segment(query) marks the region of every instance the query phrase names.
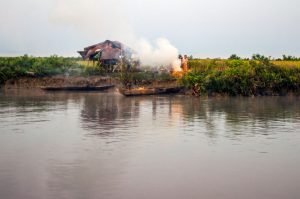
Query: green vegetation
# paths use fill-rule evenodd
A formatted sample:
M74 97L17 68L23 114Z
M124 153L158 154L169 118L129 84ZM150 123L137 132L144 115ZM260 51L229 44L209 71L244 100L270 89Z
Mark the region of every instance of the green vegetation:
M0 84L4 83L5 81L9 79L27 76L33 76L37 77L50 76L60 74L73 73L77 73L77 71L81 69L80 63L79 65L76 58L67 58L55 56L47 57L33 57L26 55L19 57L0 57Z
M56 55L48 57L34 57L26 55L18 57L0 57L0 85L3 84L7 80L15 78L24 77L41 77L59 75L70 75L72 76L77 75L83 76L98 75L102 75L106 73L106 72L103 68L98 66L97 62L89 61L84 61L80 58L69 58L57 56Z
M282 60L285 61L300 61L300 57L290 56L292 55L283 55Z
M15 78L26 77L42 77L58 75L83 76L103 75L107 75L107 71L102 67L98 65L98 62L94 61L84 61L80 58L68 58L56 56L44 57L34 57L25 55L20 57L0 57L0 85L4 83L7 80ZM136 68L132 68L130 72L112 73L108 74L112 77L118 78L122 81L128 85L146 85L150 84L155 81L166 81L175 79L168 73L161 73L145 72L136 70Z
M299 91L300 87L300 62L274 61L270 61L270 59L264 56L258 55L254 55L251 60L242 60L235 55L231 57L236 59L230 59L226 60L216 59L211 60L207 59L203 60L190 60L191 71L182 78L182 83L187 87L192 89L195 95L219 93L235 96L238 95L248 96L255 95L271 95L284 94L290 91Z
M235 54L233 54L227 59L232 60L240 60L242 58L240 57Z
M218 93L235 96L238 95L248 96L257 95L272 95L285 94L289 92L296 92L300 93L300 59L296 57L284 55L282 59L273 59L257 54L253 55L251 59L242 58L234 54L227 59L189 59L189 66L191 70L180 79L181 83L186 87L192 89L195 95L202 95ZM33 57L25 55L20 57L0 57L0 85L9 79L29 76L34 77L40 77L51 76L60 74L67 75L79 75L83 76L96 75L106 75L106 71L95 62L91 61L82 61L78 58L67 58L55 56L47 57ZM124 71L120 73L110 74L111 76L119 79L125 87L136 86L150 85L156 82L165 82L172 81L176 78L165 72L160 73L146 72L131 69L131 71Z

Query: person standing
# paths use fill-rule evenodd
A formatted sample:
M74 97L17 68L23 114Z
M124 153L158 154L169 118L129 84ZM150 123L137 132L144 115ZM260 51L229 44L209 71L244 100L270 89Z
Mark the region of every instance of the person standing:
M184 73L187 73L188 71L188 59L187 55L184 55L181 60L181 67Z

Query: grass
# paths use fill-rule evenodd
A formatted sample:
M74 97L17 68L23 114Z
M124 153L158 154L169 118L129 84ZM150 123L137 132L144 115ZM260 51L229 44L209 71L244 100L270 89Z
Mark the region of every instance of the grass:
M276 66L284 68L300 68L300 61L272 61L270 62Z
M183 77L182 84L193 90L195 95L218 93L226 94L234 96L239 95L247 96L256 95L275 95L290 92L299 91L300 87L300 61L270 61L265 59L263 60L239 60L203 59L205 60L196 59L194 60L189 60L191 71Z

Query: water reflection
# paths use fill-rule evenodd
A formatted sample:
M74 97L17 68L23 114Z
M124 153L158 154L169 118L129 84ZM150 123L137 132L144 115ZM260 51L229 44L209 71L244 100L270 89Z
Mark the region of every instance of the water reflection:
M154 96L126 98L120 95L115 94L79 93L46 93L41 91L28 93L20 91L16 93L2 94L0 105L0 115L2 122L2 127L19 126L32 123L46 122L50 120L48 112L63 112L68 109L74 108L80 110L81 127L89 132L89 135L109 136L121 131L124 132L140 127L141 123L146 123L152 120L152 124L158 125L163 128L178 127L194 133L199 131L211 138L224 134L228 137L234 139L242 135L251 136L256 134L267 135L277 133L273 129L280 128L292 131L299 126L298 122L300 117L300 105L299 98L295 97L274 97L252 98L198 98L183 96ZM146 124L144 128L148 128Z
M137 127L139 122L146 122L159 120L160 127L170 127L174 126L185 128L194 132L200 131L209 137L213 138L225 132L225 134L230 133L229 137L233 138L242 135L250 136L255 134L268 135L274 133L273 129L281 127L292 130L299 127L298 123L300 116L300 104L298 98L294 97L276 97L254 98L198 98L183 96L167 96L159 97L155 96L145 97L125 98L118 95L105 95L101 96L85 96L81 113L82 127L97 134L108 136L112 133L121 128L124 130ZM138 121L144 119L146 121ZM285 123L289 123L288 127Z
M299 194L300 174L298 170L300 163L299 152L300 130L300 102L298 97L227 98L198 98L183 96L152 96L127 98L114 93L70 93L18 92L0 94L0 196L4 198L93 198L106 198L110 199L123 198L273 198L296 198Z
M116 128L120 128L127 129L134 126L133 122L139 117L139 108L140 106L138 101L134 101L124 97L112 94L106 94L108 95L94 96L95 95L90 96L86 96L83 101L83 106L81 111L82 125L83 128L91 131L95 134L104 135L104 136L110 133ZM100 129L101 131L97 131Z

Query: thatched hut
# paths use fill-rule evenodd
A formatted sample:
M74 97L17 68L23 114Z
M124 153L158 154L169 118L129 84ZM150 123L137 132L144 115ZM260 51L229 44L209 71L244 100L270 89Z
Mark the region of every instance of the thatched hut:
M114 66L112 65L117 65L120 61L121 60L126 60L128 63L132 61L132 57L134 53L134 51L120 42L116 41L115 41L105 40L107 41L90 46L86 47L83 51L78 51L78 52L82 57L85 60L96 60L100 62L102 66L107 67Z

